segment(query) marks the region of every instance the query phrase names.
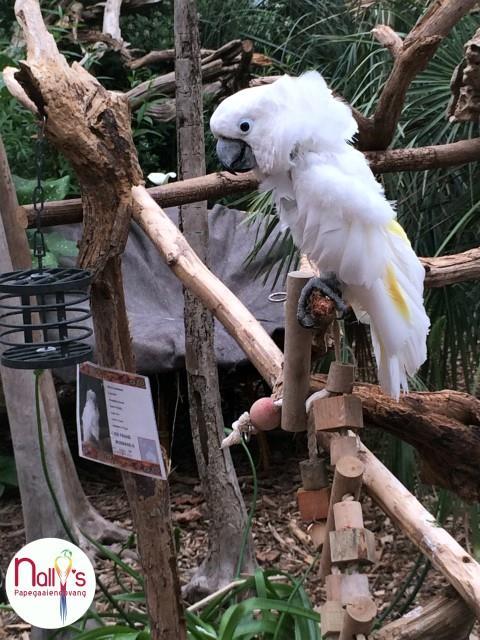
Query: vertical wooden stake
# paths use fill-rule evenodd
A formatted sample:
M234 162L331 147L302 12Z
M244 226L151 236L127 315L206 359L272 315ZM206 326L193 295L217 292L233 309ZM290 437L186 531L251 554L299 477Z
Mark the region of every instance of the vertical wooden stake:
M329 533L334 529L334 516L333 505L341 501L344 494L352 494L356 499L360 491L364 469L364 465L358 458L347 456L340 459L337 463L333 482L326 527L327 529L326 536L322 551L319 573L322 583L331 571L331 553Z
M295 271L289 273L287 277L287 297L285 309L285 335L284 358L284 386L281 428L286 431L295 432L306 431L307 419L305 408L305 401L308 395L310 383L311 353L311 331L300 326L297 319L297 309L300 292L314 274L303 271Z

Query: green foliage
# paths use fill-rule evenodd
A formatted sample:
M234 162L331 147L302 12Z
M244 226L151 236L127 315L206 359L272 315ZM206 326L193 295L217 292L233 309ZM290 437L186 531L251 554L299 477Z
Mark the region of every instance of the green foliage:
M12 456L8 456L0 455L0 496L3 494L7 486L13 487L17 487L18 485L17 477L14 458Z
M61 178L41 181L45 194L45 201L49 201L62 200L66 198L69 191L70 181L70 176L68 175ZM16 191L19 204L22 205L32 202L32 195L37 183L37 179L32 179L22 178L16 175L12 175L12 177Z
M187 630L189 640L284 640L295 638L303 640L321 640L319 623L321 618L314 610L302 585L303 579L297 580L287 574L281 574L273 570L262 571L258 569L253 576L235 581L228 590L223 590L205 606L199 613L186 609ZM82 631L88 615L79 623L70 627L74 640L148 640L150 635L145 614L139 614L140 608L145 610L145 597L143 592L134 592L130 591L113 596L117 602L134 605L136 613L131 626L117 624L88 631ZM125 569L124 563L119 563L117 568L121 571ZM109 619L113 615L108 613Z

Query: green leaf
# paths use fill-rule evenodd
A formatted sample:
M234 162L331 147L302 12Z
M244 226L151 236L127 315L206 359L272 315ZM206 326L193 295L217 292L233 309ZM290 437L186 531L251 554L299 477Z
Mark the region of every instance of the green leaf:
M320 616L310 609L306 609L300 608L279 600L260 598L251 598L238 604L231 606L225 613L220 623L219 632L219 640L233 640L235 637L235 631L238 625L247 617L256 610L271 612L284 612L295 617L301 617L320 622Z
M143 631L133 630L128 627L117 625L113 626L96 629L85 632L75 636L75 640L147 640L148 636Z
M61 178L44 180L42 184L45 192L45 201L55 201L64 200L68 193L70 185L70 176L68 175ZM16 175L12 175L13 182L17 193L17 197L20 205L30 204L33 199L33 193L37 183L37 179L28 179L20 177Z
M18 487L18 482L14 457L1 455L0 458L0 483L3 485Z
M48 250L57 257L76 257L78 254L78 249L77 242L72 240L67 239L57 232L50 232L45 235L46 243Z

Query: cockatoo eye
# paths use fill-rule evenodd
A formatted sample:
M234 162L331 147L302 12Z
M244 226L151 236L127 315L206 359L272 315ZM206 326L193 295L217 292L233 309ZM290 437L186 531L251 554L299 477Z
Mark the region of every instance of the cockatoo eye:
M253 121L249 119L245 119L240 121L239 126L241 132L246 134L250 131L253 125Z

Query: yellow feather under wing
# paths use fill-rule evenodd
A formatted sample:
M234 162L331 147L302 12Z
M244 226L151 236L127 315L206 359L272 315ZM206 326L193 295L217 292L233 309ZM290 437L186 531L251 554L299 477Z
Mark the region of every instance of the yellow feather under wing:
M387 224L387 230L391 233L401 238L406 244L411 245L410 241L406 233L401 225L394 218Z
M393 302L396 308L405 320L410 320L411 315L410 310L403 291L397 280L394 267L390 264L388 264L384 280L387 291Z

